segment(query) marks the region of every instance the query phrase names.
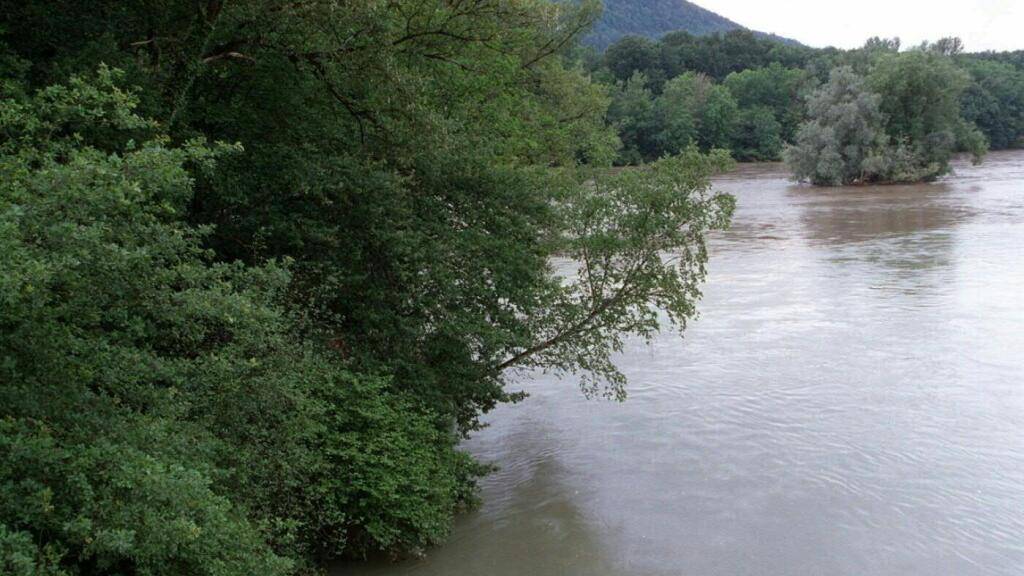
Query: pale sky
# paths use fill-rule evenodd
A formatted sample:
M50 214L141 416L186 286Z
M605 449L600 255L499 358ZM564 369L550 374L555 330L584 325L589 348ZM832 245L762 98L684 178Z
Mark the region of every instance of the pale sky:
M904 46L916 45L925 40L935 40L947 36L958 36L963 39L967 51L1024 49L1024 0L695 0L696 4L722 15L748 28L792 38L810 46L818 47L831 46L850 48L861 46L869 36L900 37Z

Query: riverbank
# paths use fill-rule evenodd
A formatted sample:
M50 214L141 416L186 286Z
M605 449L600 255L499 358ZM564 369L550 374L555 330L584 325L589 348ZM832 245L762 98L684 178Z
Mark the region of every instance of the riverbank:
M468 574L562 576L608 576L854 574L894 576L906 573L1011 576L1024 562L1018 536L1023 530L1024 488L1017 479L1024 465L1024 370L1017 351L1024 349L1024 316L1017 297L1024 292L1024 201L1024 152L994 152L982 167L958 162L956 174L927 185L830 189L793 185L778 164L745 164L716 179L716 187L737 196L738 208L732 229L714 236L710 274L698 320L683 339L666 332L649 345L631 341L616 361L631 379L625 404L583 400L573 382L537 374L521 384L532 396L520 405L502 407L489 417L490 426L465 444L476 456L501 468L482 482L484 507L461 518L448 543L411 562L338 567L334 574L431 576Z

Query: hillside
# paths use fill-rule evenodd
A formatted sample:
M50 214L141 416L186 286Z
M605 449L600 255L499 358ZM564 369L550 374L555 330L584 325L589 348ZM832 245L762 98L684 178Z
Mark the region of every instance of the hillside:
M604 0L604 13L589 36L585 39L585 43L602 50L624 36L633 35L643 36L655 39L669 32L681 30L697 35L711 34L745 28L739 24L722 16L686 0ZM784 41L793 41L779 38Z

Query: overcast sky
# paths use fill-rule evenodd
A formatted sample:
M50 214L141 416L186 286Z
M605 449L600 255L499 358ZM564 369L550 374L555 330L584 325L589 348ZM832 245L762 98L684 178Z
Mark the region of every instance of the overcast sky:
M697 4L722 15L748 28L789 37L814 47L834 46L848 48L860 46L868 38L874 36L888 37L899 36L907 46L947 36L958 36L962 38L968 51L1024 49L1024 0L710 0L694 0Z

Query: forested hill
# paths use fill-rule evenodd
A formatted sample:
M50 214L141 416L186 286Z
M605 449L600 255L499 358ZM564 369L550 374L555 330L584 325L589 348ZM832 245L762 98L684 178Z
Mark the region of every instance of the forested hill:
M586 39L586 43L602 50L624 36L635 35L656 39L669 32L676 31L686 31L696 35L705 35L745 28L739 24L686 0L604 0L604 12L602 18L596 23L592 32ZM788 42L793 41L779 38Z

